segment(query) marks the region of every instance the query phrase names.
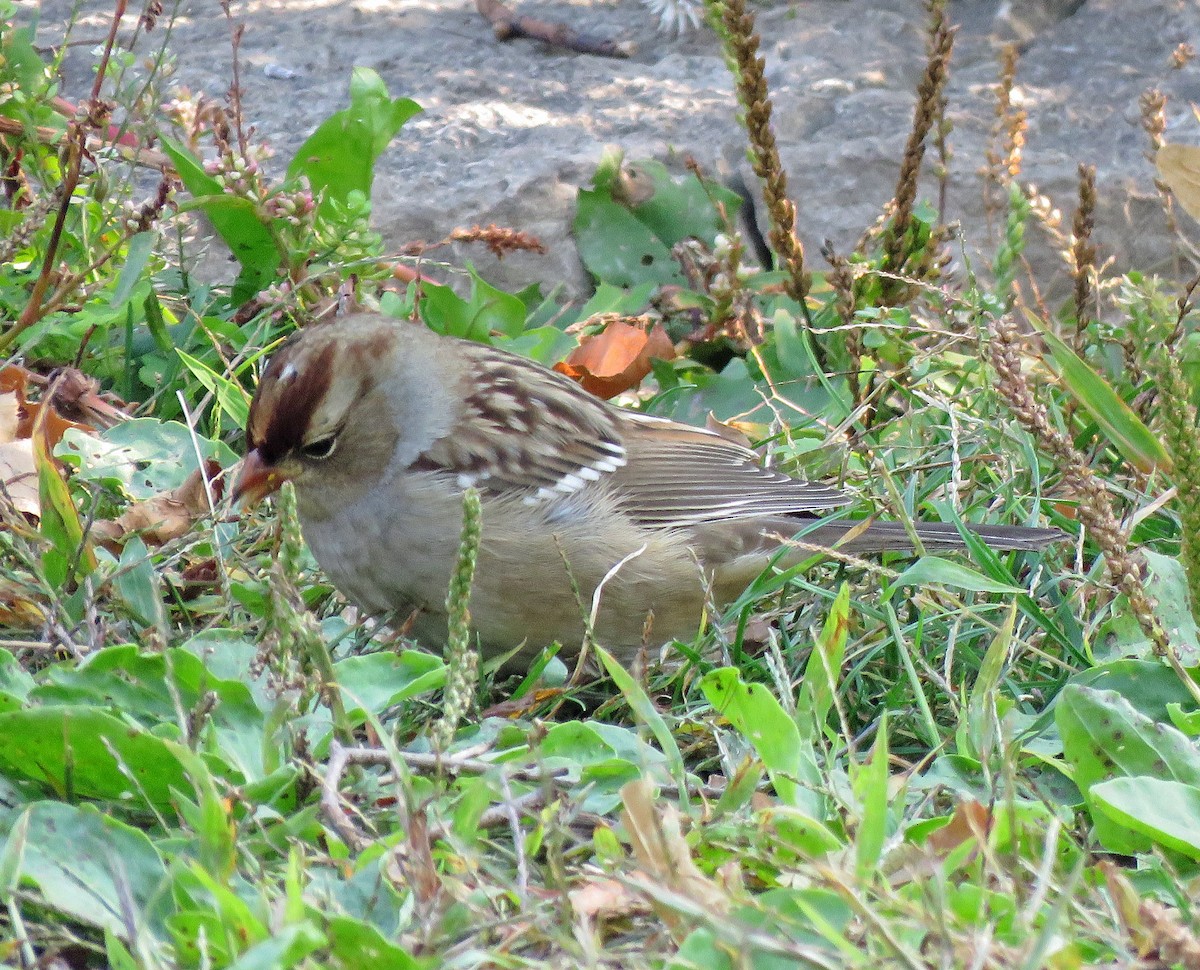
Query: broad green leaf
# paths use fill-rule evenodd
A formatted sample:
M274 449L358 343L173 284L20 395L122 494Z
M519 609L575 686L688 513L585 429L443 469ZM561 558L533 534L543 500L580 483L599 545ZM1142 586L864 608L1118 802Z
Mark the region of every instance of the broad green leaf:
M781 799L786 803L808 813L814 820L823 821L826 813L821 780L811 743L803 741L795 722L783 709L779 702L762 683L743 683L736 668L729 667L712 671L701 680L701 688L716 711L726 717L737 731L752 744L762 761Z
M1091 786L1120 777L1152 776L1191 786L1200 786L1200 749L1187 737L1172 727L1152 721L1133 708L1129 702L1117 694L1072 684L1062 690L1055 709L1056 719L1063 741L1064 756L1073 769L1073 780L1089 802ZM1131 854L1146 851L1150 846L1146 836L1116 823L1107 815L1093 811L1092 816L1098 839L1107 850Z
M374 926L347 916L332 916L326 928L329 961L340 970L361 970L368 967L372 970L421 970L429 964L425 961L419 961L402 948L387 940Z
M75 806L46 800L26 809L27 838L20 871L22 878L33 884L48 908L127 939L126 902L143 922L155 922L162 899L161 888L167 874L162 861L151 841L139 830L105 816L92 805Z
M193 197L193 201L180 206L181 211L196 209L203 211L241 266L242 273L235 287L234 300L239 304L270 284L283 261L277 240L253 200L228 194L220 182L205 172L202 164L182 145L160 134L162 148L172 160L179 177Z
M1066 387L1103 430L1110 441L1124 458L1145 474L1157 468L1169 469L1171 465L1169 457L1159 440L1108 383L1055 334L1034 320L1042 337L1048 346L1060 377Z
M351 75L349 107L333 114L301 145L288 168L288 179L306 176L325 219L335 216L337 206L346 204L352 191L370 199L376 161L406 121L422 110L420 106L408 98L392 99L382 78L370 68L356 67Z
M626 207L614 201L608 192L598 189L581 189L578 194L573 230L580 256L585 266L597 281L631 289L647 282L656 286L671 285L686 286L686 281L670 251L670 247L660 239Z
M1185 666L1192 667L1200 663L1200 634L1192 608L1190 592L1185 568L1178 559L1147 549L1141 551L1146 561L1148 574L1145 579L1146 590L1155 603L1155 614ZM1100 659L1115 659L1121 657L1151 658L1155 648L1127 606L1127 600L1122 596L1117 602L1125 606L1100 628L1095 651Z
M148 550L140 536L134 535L127 539L122 549L114 585L131 612L136 623L157 630L165 636L166 622L160 579Z
M526 308L520 299L487 283L470 267L472 283L469 305L472 323L470 333L465 335L474 339L487 342L493 330L511 338L519 335L525 330Z
M718 204L723 208L730 221L736 224L736 217L743 200L737 194L716 183L702 184L693 172L676 180L661 162L650 160L639 160L629 164L639 179L648 180L653 186L653 192L649 199L632 207L632 213L669 247L689 238L697 238L711 247L718 233L724 232L726 227L717 208Z
M153 735L139 727L93 708L76 706L55 706L0 713L0 773L12 778L25 778L47 786L60 797L100 799L163 809L171 805L173 789L191 792L191 785L180 754L187 750Z
M421 651L407 650L398 654L387 651L351 656L337 662L334 666L338 686L342 693L342 702L348 715L354 718L359 710L377 717L391 706L444 686L446 673L445 666L441 658Z
M30 674L26 672L13 655L6 649L0 648L0 691L10 696L23 699L27 696L30 690L36 686L36 682Z
M301 923L283 927L275 932L267 939L253 946L228 966L228 970L286 970L301 963L306 957L327 944L325 936L309 920Z
M177 487L198 467L197 446L204 458L214 460L223 466L231 466L237 457L228 445L193 434L185 424L140 417L123 422L95 436L69 429L56 449L56 456L74 467L77 479L119 487L132 499L144 499Z
M1100 812L1113 822L1145 837L1155 844L1177 851L1195 860L1200 860L1200 787L1152 776L1121 777L1096 784L1090 789L1090 802L1095 812Z

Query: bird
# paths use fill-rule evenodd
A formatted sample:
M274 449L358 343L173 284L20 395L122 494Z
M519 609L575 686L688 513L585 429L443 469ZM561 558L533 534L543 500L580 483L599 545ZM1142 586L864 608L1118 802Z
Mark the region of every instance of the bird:
M903 523L829 518L828 513L853 501L844 490L764 467L755 451L718 433L611 404L590 394L570 378L508 351L367 311L308 325L280 345L263 371L248 412L245 455L232 490L233 502L250 507L291 481L302 533L315 558L337 589L369 615L394 615L423 645L444 646L447 630L446 594L459 552L465 491L476 489L483 524L469 606L472 632L484 657L528 658L557 642L565 659L576 655L589 637L626 663L648 646L695 639L709 607L730 604L772 562L811 559L814 546L855 555L914 547ZM1064 536L1058 529L974 524L969 529L997 550L1039 550ZM959 549L966 545L954 524L919 522L914 531L927 551ZM802 548L789 548L788 539L798 533Z

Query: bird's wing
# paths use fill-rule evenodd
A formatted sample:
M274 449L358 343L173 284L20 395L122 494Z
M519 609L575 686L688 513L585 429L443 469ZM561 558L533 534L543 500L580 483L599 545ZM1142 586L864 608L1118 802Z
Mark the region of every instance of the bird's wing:
M590 482L600 481L624 466L628 459L619 426L620 412L584 390L572 380L518 356L490 349L482 354L466 343L458 350L474 358L465 372L472 384L461 388L461 410L452 432L435 443L412 465L413 469L452 473L460 487L472 486L493 494L524 493L527 503L535 504L572 494Z
M635 521L651 527L684 527L706 522L828 509L846 505L852 500L839 489L803 481L762 467L755 452L713 432L614 407L594 397L570 379L517 356L463 345L461 352L475 357L464 371L473 383L461 388L462 410L453 430L420 456L412 468L453 474L460 487L474 486L492 494L523 494L528 504L555 501L596 482Z
M708 522L824 510L847 505L853 500L840 489L795 478L763 467L756 452L710 431L627 411L621 423L628 461L611 475L611 487L621 506L640 523L660 527L686 527Z

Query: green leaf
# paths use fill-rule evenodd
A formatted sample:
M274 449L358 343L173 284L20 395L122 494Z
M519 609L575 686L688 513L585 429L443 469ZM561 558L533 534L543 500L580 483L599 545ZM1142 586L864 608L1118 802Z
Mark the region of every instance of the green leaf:
M1185 666L1191 667L1200 663L1200 634L1192 608L1190 591L1185 568L1179 560L1147 549L1142 551L1147 565L1146 590L1155 603L1155 614ZM1109 621L1101 626L1097 640L1097 653L1101 659L1129 656L1150 659L1155 649L1129 608L1123 595L1117 602L1122 606Z
M322 216L327 219L334 218L338 207L345 206L352 192L360 192L365 198L370 199L376 161L406 121L422 110L416 102L406 98L392 99L382 78L370 68L356 67L352 73L350 87L350 106L326 119L300 147L288 168L288 178L307 177Z
M276 238L252 200L227 194L223 185L204 171L202 163L183 146L161 135L162 150L172 159L179 177L193 197L193 201L180 206L181 211L196 209L203 211L241 266L242 273L235 287L234 300L238 304L268 286L274 279L283 259Z
M0 713L0 773L12 778L25 778L47 786L63 798L83 797L158 808L167 808L172 802L172 789L192 791L181 757L183 749L140 728L93 708L74 706L55 706Z
M203 362L181 350L177 349L176 353L188 369L206 389L215 394L220 407L238 427L245 427L248 419L250 397L240 384L215 371Z
M630 209L638 221L644 224L668 247L690 238L696 238L711 247L718 233L725 231L725 224L717 208L717 203L723 207L730 221L735 223L742 200L739 195L716 183L701 183L694 173L689 173L677 181L662 163L654 160L640 160L629 164L640 178L649 180L653 185L653 193L647 201Z
M1130 703L1118 694L1070 684L1060 694L1055 712L1063 743L1064 756L1073 769L1073 780L1091 805L1090 792L1093 786L1118 777L1153 776L1191 786L1200 786L1200 751L1191 740L1172 727L1152 721L1134 709ZM1149 840L1141 833L1115 821L1107 814L1092 811L1097 838L1110 851L1134 854L1149 850Z
M166 619L163 607L163 592L148 549L138 535L132 535L126 541L121 553L119 565L115 578L116 589L141 626L155 629L166 636Z
M807 664L797 703L797 720L801 738L810 742L824 729L836 695L848 635L850 593L848 584L843 583L831 605L829 614Z
M157 239L157 234L152 232L143 232L133 235L128 241L124 264L121 269L117 282L109 301L109 305L114 308L119 307L129 299L138 283L142 280L143 274Z
M276 931L267 939L253 946L229 965L228 970L285 970L298 964L318 949L326 945L326 938L312 922L304 922L288 926Z
M374 926L346 916L332 916L327 927L329 958L333 965L341 970L360 970L368 967L372 970L419 970L428 964L419 961L402 948L391 943Z
M1086 409L1121 455L1141 471L1148 474L1156 468L1170 469L1171 462L1161 443L1112 387L1055 334L1034 320L1043 339L1049 348L1058 373L1064 384L1079 403Z
M980 665L978 674L969 696L958 733L959 753L984 761L993 755L1000 727L1000 710L997 704L998 693L1011 645L1016 616L1016 604L1011 604L1004 623L991 641Z
M95 436L68 429L56 450L56 457L73 466L77 479L121 488L130 499L144 499L177 487L198 467L196 452L197 444L204 458L214 460L223 466L233 465L237 457L228 445L196 435L195 439L187 426L178 422L142 418L125 421Z
M890 796L888 791L889 773L889 751L886 712L880 720L877 737L867 764L853 773L853 786L860 808L860 818L854 841L856 870L859 880L865 882L878 873L879 864L888 833Z
M670 285L686 286L686 280L671 255L670 248L628 209L614 201L607 191L581 189L578 194L573 230L580 256L586 268L596 279L618 287L635 287L647 283L657 286Z
M729 667L711 671L701 680L701 688L716 711L726 717L737 731L751 743L760 757L777 792L784 802L802 810L819 822L826 818L826 809L822 791L822 782L811 743L804 742L795 723L765 686L757 683L747 684L742 681L736 668Z
M33 436L33 450L38 479L41 516L39 525L41 534L48 542L43 554L42 561L47 579L52 586L65 587L81 575L86 576L95 570L97 562L90 543L85 538L82 525L62 472L48 454L45 435L36 430ZM70 574L73 565L75 575Z
M1090 801L1094 810L1102 813L1113 822L1145 837L1155 844L1169 848L1200 862L1200 787L1151 776L1119 778L1096 784L1090 789Z
M344 707L349 716L357 717L361 711L377 717L391 706L445 686L446 666L441 658L421 651L407 650L398 654L384 651L370 654L352 656L337 662L334 668Z
M468 267L472 282L469 310L471 321L470 333L463 335L486 343L493 331L515 338L524 331L526 316L526 307L520 299L491 285L478 276L473 267Z
M1017 595L1026 592L1021 588L991 579L964 564L933 556L924 556L917 560L886 587L882 594L885 602L891 598L897 590L905 586L920 586L937 585L972 591Z
M151 842L141 831L101 814L93 805L76 806L46 801L31 806L25 813L28 834L20 873L36 887L46 907L127 939L126 904L144 922L153 922L163 898L160 890L167 875L163 863Z
M211 751L248 781L261 778L265 772L263 716L245 682L213 674L197 656L181 647L161 653L141 652L135 644L108 647L87 657L82 663L66 662L46 669L44 684L31 692L31 701L43 705L90 705L139 720L145 727L173 723L177 716L176 702L188 711L197 708L206 693L215 694L217 704L206 720L216 738Z
M641 723L647 726L658 743L673 777L679 787L681 800L686 804L686 770L682 756L671 730L643 688L619 661L598 645L596 651L606 670Z

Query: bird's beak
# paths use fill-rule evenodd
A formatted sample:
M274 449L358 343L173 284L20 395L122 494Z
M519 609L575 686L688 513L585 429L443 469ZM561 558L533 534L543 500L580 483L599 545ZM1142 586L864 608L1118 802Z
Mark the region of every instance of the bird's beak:
M288 478L276 468L266 463L256 448L249 452L242 461L232 492L232 503L246 509L252 507L266 497L278 490Z

